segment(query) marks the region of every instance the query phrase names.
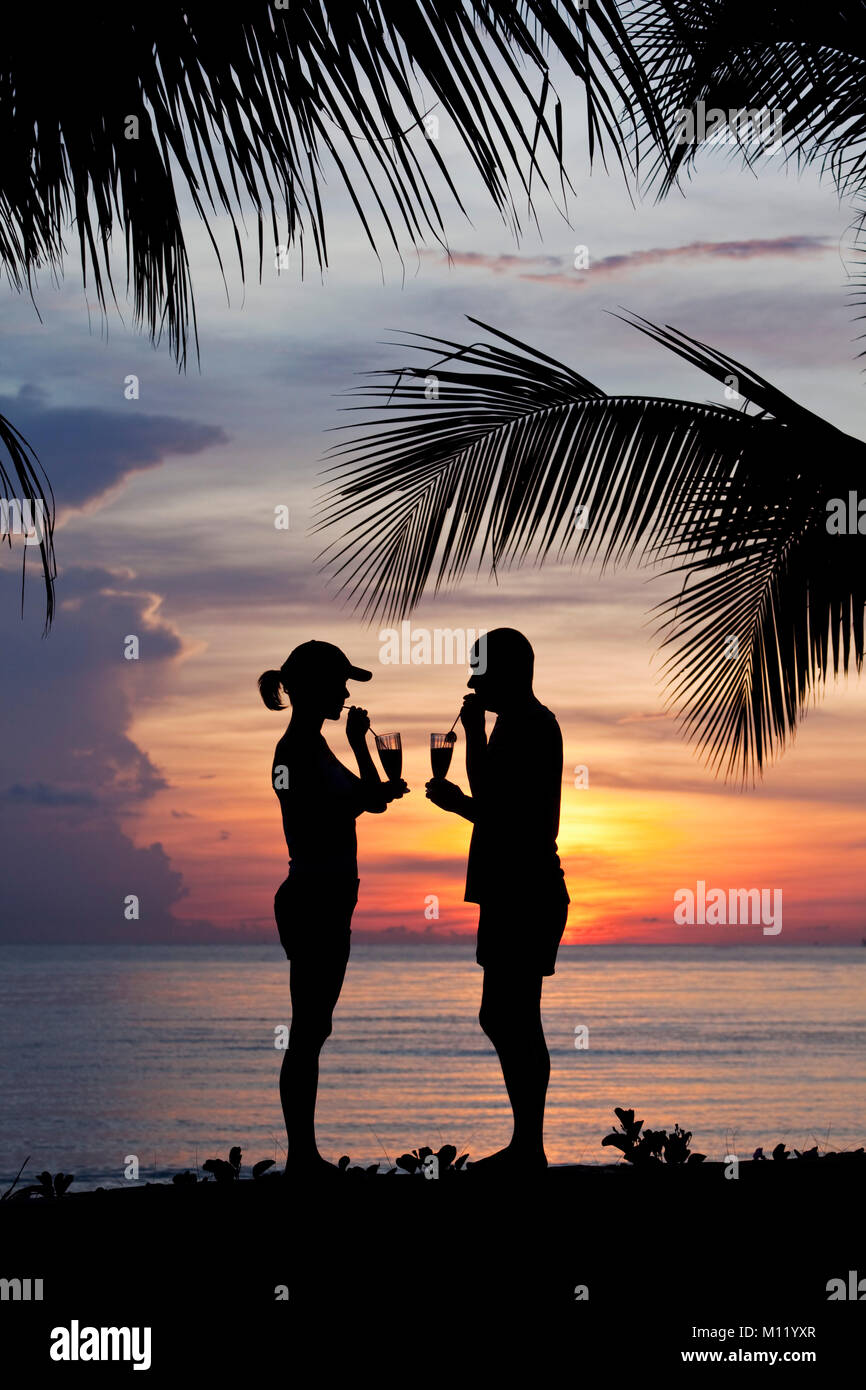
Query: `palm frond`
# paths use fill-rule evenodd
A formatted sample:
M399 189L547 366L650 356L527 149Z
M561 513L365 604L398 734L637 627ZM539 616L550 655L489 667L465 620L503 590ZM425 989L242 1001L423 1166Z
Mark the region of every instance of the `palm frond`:
M635 0L624 9L626 22L667 123L668 141L659 142L655 129L645 125L645 143L664 154L650 157L647 184L664 197L683 175L691 176L709 122L713 140L723 134L730 155L752 169L765 154L779 151L782 159L800 169L813 164L832 178L839 195L861 203L866 187L866 0L847 0L829 7L772 3L768 0ZM858 271L854 276L856 306L862 301L862 218L855 218L850 256ZM749 113L758 113L763 124L756 127ZM715 116L726 116L719 128Z
M841 195L850 195L863 188L866 177L866 0L845 0L832 6L793 5L765 0L635 0L624 11L629 31L667 119L672 159L657 162L649 181L658 180L661 195L670 190L680 173L690 171L700 144L678 139L681 112L696 112L700 102L705 111L737 112L758 109L779 115L778 129L766 140L731 145L749 161L777 141L785 156L801 167L815 162L831 174Z
M663 667L668 703L713 768L748 779L784 748L816 693L830 675L863 668L865 584L861 537L828 532L828 506L835 498L847 504L855 479L863 477L866 446L827 425L823 428L786 428L780 452L769 456L746 452L729 482L716 492L701 535L679 534L683 590L660 605L663 647L673 649Z
M53 538L54 526L54 499L50 484L35 454L18 430L0 414L0 528L0 544L5 540L11 549L13 545L13 533L21 527L22 515L37 523L33 534L39 536L38 550L44 583L45 597L45 631L49 627L53 617L55 604L54 582L56 573ZM21 603L23 613L27 558L33 543L23 544Z
M699 361L716 379L737 378L739 394L762 408L761 418L728 406L608 394L578 373L513 338L471 318L498 341L466 344L410 333L407 346L432 355L426 364L367 374L387 380L356 392L372 405L385 401L385 412L362 424L348 444L335 446L326 476L334 480L323 501L319 528L342 532L322 553L342 592L366 616L403 616L426 588L460 580L471 563L495 569L519 559L585 555L606 563L627 559L650 541L658 543L689 525L682 497L698 508L693 522L700 525L699 483L729 476L745 448L766 449L779 422L771 417L788 400L743 366L679 335L670 335L678 353ZM643 331L665 338L665 331L646 324Z
M846 269L849 285L852 291L849 306L858 309L855 319L859 322L866 318L866 281L866 195L859 195L854 201L852 220L847 230L847 252ZM866 347L856 355L860 357L866 356ZM862 341L866 334L860 332L856 340Z
M115 248L124 256L135 321L157 342L164 334L181 368L186 364L190 336L198 348L189 259L179 205L185 195L204 224L221 270L224 265L212 219L220 212L228 217L241 275L245 279L245 215L254 214L260 277L269 234L278 268L294 247L303 274L309 242L317 265L328 265L326 202L329 177L342 184L372 251L446 237L438 200L443 192L464 208L450 169L458 145L467 151L480 185L515 232L520 230L517 193L533 217L533 181L545 188L545 153L566 189L561 104L552 87L547 54L556 52L583 86L590 157L612 148L624 170L631 170L639 125L665 145L665 124L613 0L594 0L590 12L576 0L367 0L351 5L318 0L259 1L239 7L171 3L133 8L108 3L54 7L49 19L32 5L4 14L0 78L0 146L4 155L0 194L0 263L13 289L33 291L39 269L61 274L72 229L85 282L103 311L116 294L111 272ZM427 118L443 127L441 145L436 136ZM54 592L46 578L49 613Z
M638 120L664 142L664 124L613 0L594 0L590 12L571 0L372 0L352 5L295 0L282 6L258 2L228 9L199 3L131 8L110 4L56 8L48 24L40 11L22 6L5 18L0 62L0 142L5 156L0 207L0 258L14 287L31 287L39 267L62 267L67 227L74 225L83 271L102 308L114 293L111 272L112 237L122 233L136 320L156 339L166 330L172 351L183 364L195 313L178 197L188 193L220 257L210 218L219 211L230 219L242 275L245 210L256 217L260 274L268 226L276 247L297 247L302 269L307 238L319 266L328 264L325 185L330 174L342 183L374 252L383 236L395 246L444 236L433 178L463 207L449 168L456 143L468 151L481 185L505 218L520 226L512 184L532 207L532 177L543 185L542 150L548 149L563 179L561 105L552 90L546 53L556 51L584 86L589 152L603 154L607 143L627 168ZM442 142L425 138L425 117L432 114L443 126Z
M635 319L634 326L743 398L739 407L646 397L613 396L559 362L473 318L496 342L460 343L410 334L410 346L429 354L426 364L370 375L388 378L362 392L386 410L355 429L349 443L333 449L318 530L340 532L321 555L344 596L366 617L404 617L426 591L458 580L473 564L480 569L569 557L615 565L634 558L685 573L684 591L661 609L662 632L674 651L666 665L671 701L698 747L716 769L759 770L794 729L810 691L829 669L862 660L862 586L833 550L835 564L803 588L814 546L825 537L844 547L847 538L826 536L826 497L844 495L862 471L866 446L814 415L746 366L687 335ZM733 658L727 638L738 638Z

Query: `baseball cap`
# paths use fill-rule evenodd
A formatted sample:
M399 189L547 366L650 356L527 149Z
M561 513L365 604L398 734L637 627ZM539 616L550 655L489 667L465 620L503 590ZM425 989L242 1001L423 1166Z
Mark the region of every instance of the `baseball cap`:
M324 641L311 640L296 647L290 654L280 670L286 688L295 685L307 685L326 679L369 681L372 677L372 672L352 665L345 653L335 645Z

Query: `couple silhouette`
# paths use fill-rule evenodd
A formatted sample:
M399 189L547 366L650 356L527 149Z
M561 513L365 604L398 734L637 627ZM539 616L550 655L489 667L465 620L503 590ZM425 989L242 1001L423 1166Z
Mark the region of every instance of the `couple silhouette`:
M460 716L465 735L468 794L443 777L426 783L426 796L438 807L472 822L464 900L479 904L476 959L484 971L479 1023L496 1050L513 1114L513 1135L507 1147L470 1165L472 1170L533 1171L547 1167L542 1130L550 1064L541 1018L542 978L553 973L570 901L557 851L563 760L562 738L557 720L533 693L534 652L527 638L512 628L500 628L481 635L469 654L472 673ZM370 681L372 672L353 666L338 646L312 640L295 648L281 668L266 671L257 682L268 709L283 709L282 693L288 696L293 714L273 756L272 783L278 797L289 856L289 874L276 892L274 910L281 943L290 962L291 1028L280 1076L280 1093L288 1140L287 1175L337 1171L317 1150L315 1115L320 1052L330 1032L350 953L351 921L359 890L356 820L364 812L380 814L410 791L404 781L382 781L367 744L370 721L365 708L350 706L345 730L359 770L355 775L337 759L321 733L325 720L338 720L349 697L347 681ZM488 740L485 717L488 710L497 716Z

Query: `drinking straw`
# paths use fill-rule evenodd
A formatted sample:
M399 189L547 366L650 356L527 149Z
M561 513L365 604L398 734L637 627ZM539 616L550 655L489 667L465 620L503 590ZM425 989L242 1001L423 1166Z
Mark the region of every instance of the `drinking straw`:
M375 730L373 730L371 725L369 732L373 733L374 738L378 737ZM343 709L345 710L351 707L349 704L344 704Z

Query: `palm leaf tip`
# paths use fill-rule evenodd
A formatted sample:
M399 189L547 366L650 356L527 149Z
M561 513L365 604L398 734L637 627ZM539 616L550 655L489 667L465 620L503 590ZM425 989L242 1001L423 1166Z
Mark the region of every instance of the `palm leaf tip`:
M11 549L13 545L13 536L22 538L21 610L23 614L28 553L33 549L37 550L41 566L45 598L45 631L49 628L54 617L56 565L54 549L54 498L50 485L33 450L13 424L0 415L0 514L0 542L5 540ZM21 534L30 531L29 537Z

